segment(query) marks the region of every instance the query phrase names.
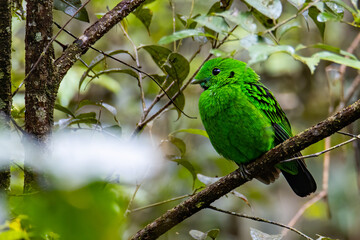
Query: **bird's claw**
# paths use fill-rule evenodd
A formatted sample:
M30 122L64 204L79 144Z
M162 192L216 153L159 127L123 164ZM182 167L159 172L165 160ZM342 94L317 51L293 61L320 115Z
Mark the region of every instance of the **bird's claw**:
M245 180L250 181L252 178L249 176L251 175L246 168L246 166L242 164L240 166L239 164L240 173L242 178L247 179Z

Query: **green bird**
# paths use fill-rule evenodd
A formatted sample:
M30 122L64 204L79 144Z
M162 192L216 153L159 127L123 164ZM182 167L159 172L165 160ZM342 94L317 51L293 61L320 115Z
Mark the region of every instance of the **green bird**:
M243 62L234 59L226 58L216 58L206 62L201 68L192 83L199 84L204 90L201 95L199 101L199 109L202 121L211 142L216 151L225 158L233 161L238 164L241 169L243 174L247 175L244 165L256 159L269 150L292 136L290 123L282 109L272 93L259 81L260 77L249 67ZM273 182L279 175L280 170L295 193L300 197L304 197L316 191L316 182L310 173L307 169L303 160L296 160L278 164L273 169L269 169L266 174L257 178L259 180L267 184ZM295 156L302 156L298 152Z

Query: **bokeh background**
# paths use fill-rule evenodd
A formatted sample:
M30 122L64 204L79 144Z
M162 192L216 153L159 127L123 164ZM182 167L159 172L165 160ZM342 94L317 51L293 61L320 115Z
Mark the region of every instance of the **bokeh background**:
M45 216L53 215L55 219L43 228L41 238L56 239L58 235L47 233L49 226L66 239L66 232L77 232L77 239L85 239L82 233L96 231L101 233L96 239L127 239L137 231L185 198L134 211L131 210L192 193L205 185L195 177L197 173L209 177L221 177L235 170L237 166L217 154L206 137L188 132L174 132L183 129L203 129L197 105L202 88L190 85L184 91L185 101L183 112L198 119L187 118L182 114L178 119L178 112L171 106L147 125L139 135L151 138L152 144L164 155L175 155L181 164L168 160L161 161L161 170L150 178L127 183L113 176L110 197L99 190L95 182L79 190L54 189L47 194L42 195L43 205L50 204L48 208L41 208L37 202L26 209L33 209L20 216L24 198L16 195L21 193L23 174L17 164L12 167L12 191L15 196L10 196L6 206L10 211L10 223L18 221L24 234L35 231L30 221L46 223ZM263 83L272 91L287 115L292 125L294 135L326 118L343 103L343 99L359 71L348 66L342 76L340 64L329 61L320 61L313 74L307 65L285 52L276 52L250 66L260 75ZM124 141L129 140L142 116L141 96L137 80L128 74L116 72L101 75L90 82L87 76L79 90L79 82L87 67L79 60L61 82L57 103L76 115L90 113L87 117L97 119L98 122L85 121L70 125L71 117L62 109L55 110L55 132L74 131L99 131L115 125L117 137ZM315 239L317 234L336 239L360 239L360 221L359 180L356 158L357 144L351 143L330 152L330 163L328 197L310 205L294 227ZM156 45L161 38L186 28L179 19L200 14L206 15L215 1L202 1L159 0L148 2L144 7L153 13L149 29L133 14L129 15L122 24L114 28L93 46L103 51L125 50L135 57L134 45L138 50L138 59L142 70L149 74L163 74L161 69L155 64L149 53L140 47L146 45ZM255 216L282 223L287 224L301 207L313 197L301 198L295 196L282 176L274 183L266 186L255 179L235 190L246 197L248 203L230 193L213 204L219 208ZM288 23L294 25L280 37L263 35L269 45L308 46L298 52L301 56L310 57L315 53L330 48L309 47L322 43L346 51L359 36L359 28L348 24L355 20L349 11L343 9L343 17L339 20L330 19L323 22L325 26L323 37L317 25L306 12ZM250 239L250 227L269 234L279 234L283 229L270 224L256 222L209 210L203 210L178 225L159 239L193 239L188 231L195 230L206 232L212 229L219 229L218 239ZM248 63L253 56L241 41L251 34L239 26L217 52L212 50L213 40L198 36L183 39L176 50L188 60L200 49L190 64L190 72L184 82L188 81L211 51L220 56L229 56ZM19 85L24 77L24 42L25 22L19 15L13 14L13 58L12 63L13 91ZM100 16L116 5L116 1L92 0L86 7L92 25ZM318 193L322 189L323 169L323 156L306 160L308 167L317 181ZM279 1L282 7L278 23L296 14L303 5L302 1ZM147 107L159 93L159 86L143 75L142 85ZM13 116L19 125L23 125L24 92L21 88L13 100ZM120 63L107 58L92 69L97 72L113 68L129 69ZM74 20L65 28L78 37L90 23ZM114 200L117 204L117 216L110 210L90 214L91 210L102 204L107 208ZM235 0L229 7L228 11L249 11L249 7L244 2ZM324 151L324 140L302 151L303 155ZM88 65L102 54L90 50L80 58ZM54 11L54 20L62 26L70 18L61 11ZM138 65L127 53L113 55L132 66ZM57 40L64 45L73 43L74 39L63 31ZM331 138L331 145L338 144L350 138L336 133ZM95 227L88 229L83 226L91 226L98 213L103 216L99 219L108 219ZM169 101L164 96L149 114L154 113ZM266 30L261 21L252 18L257 27L256 35ZM358 122L343 131L359 134ZM204 29L200 23L195 27L211 32L222 40L227 32L218 33ZM359 99L359 89L357 88L347 104ZM284 239L301 239L299 235L289 232ZM359 57L360 51L358 46L351 50L355 57ZM62 47L55 43L56 56L62 53ZM328 9L324 1L319 1L317 8ZM87 194L93 196L93 202L86 204ZM174 51L173 43L162 45ZM142 152L144 147L139 143L137 149ZM356 10L350 1L343 1ZM227 20L230 29L235 25ZM124 28L131 40L125 36ZM108 108L100 107L103 102ZM54 25L54 33L59 30ZM122 156L114 156L114 161ZM88 142L82 139L84 146ZM84 209L78 212L73 209Z

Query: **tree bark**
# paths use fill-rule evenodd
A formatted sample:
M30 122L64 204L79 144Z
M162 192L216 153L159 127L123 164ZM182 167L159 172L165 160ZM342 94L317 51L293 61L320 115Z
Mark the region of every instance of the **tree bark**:
M9 129L9 117L11 113L12 98L11 89L11 40L12 42L11 33L11 0L4 0L0 2L0 132L2 132ZM10 167L11 166L7 165L0 168L0 190L9 190L10 186Z
M356 120L360 118L360 99L357 102L343 109L332 116L312 127L278 145L253 162L246 166L250 179L257 177L265 173L270 166L273 166L283 160L284 160L307 147L333 134ZM244 178L238 169L205 188L205 189L171 209L135 234L131 239L156 239L176 225L201 210L207 207L213 202L229 192L235 188L240 186L250 180Z
M57 92L53 90L51 86L53 73L53 67L54 51L52 45L44 55L39 63L33 71L28 77L25 82L25 129L33 139L35 143L41 145L46 144L48 137L51 133L53 124L53 111ZM26 34L25 39L25 61L26 65L25 70L26 75L30 72L34 64L38 59L52 38L52 12L53 0L27 0ZM27 152L25 161L24 192L29 192L38 189L38 176L27 163L35 159L31 159L32 153Z

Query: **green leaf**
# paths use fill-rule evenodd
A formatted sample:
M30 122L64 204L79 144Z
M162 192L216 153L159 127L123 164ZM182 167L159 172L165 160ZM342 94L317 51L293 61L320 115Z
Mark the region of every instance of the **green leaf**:
M177 130L171 133L171 135L181 132L185 132L187 133L200 135L208 138L208 135L206 131L205 130L197 129L179 129L181 130Z
M344 65L357 69L360 69L360 61L355 60L344 57L330 52L324 51L316 53L310 57L304 57L294 54L293 56L294 58L307 64L312 74L314 73L315 69L318 64L320 60L325 60Z
M118 232L121 226L126 225L125 212L130 197L128 193L118 187L108 183L100 182L96 182L77 189L57 190L52 188L26 197L26 201L23 201L23 206L19 211L28 216L27 224L34 225L31 229L31 239L43 239L44 233L51 231L55 232L61 236L61 239L114 239L113 233ZM71 224L68 223L71 218Z
M163 66L167 61L168 56L173 52L167 48L161 46L155 45L147 45L141 47L149 53L154 61L160 69L163 69Z
M172 157L168 160L175 162L180 165L187 169L190 173L192 176L193 184L193 188L195 183L195 182L197 175L196 176L196 171L192 164L188 161L180 157Z
M181 55L177 53L171 53L168 58L168 59L167 63L171 66L165 65L164 64L164 69L165 71L168 75L167 79L163 85L162 85L164 89L166 89L170 86L171 82L173 84L171 88L167 90L167 94L171 97L172 97L179 92L183 82L189 74L190 68L189 62L186 59L186 58ZM181 110L183 110L185 103L185 98L182 92L174 101L177 107L176 109L178 113L178 118L179 118L181 114Z
M317 18L317 17L320 13L320 11L314 6L313 6L309 8L308 14L314 22L319 30L321 35L322 39L324 38L325 27L325 23L323 22L319 22Z
M182 39L190 37L199 36L204 36L206 37L215 39L216 37L210 34L202 32L201 30L195 29L185 29L187 30L182 30L174 33L171 35L166 36L161 38L158 42L158 44L166 44Z
M196 22L206 27L207 28L212 30L218 33L225 33L229 31L229 27L225 20L221 17L217 16L212 16L200 15L194 19Z
M180 14L176 14L177 17L183 25L185 27L187 24L187 17L185 17L185 16Z
M318 58L320 59L329 61L344 65L357 69L360 69L360 61L355 60L347 58L344 57L330 52L324 51L323 52L319 52L314 54L312 57Z
M105 74L116 73L121 73L129 75L137 79L138 79L138 74L132 70L130 69L110 68L112 69L108 69L101 71L96 72L95 75L91 76L87 84L88 84L94 80L100 79L99 78L100 76ZM81 86L83 82L84 81L80 80L79 85L80 88ZM100 85L107 86L103 84L102 84ZM111 88L110 90L112 90Z
M358 60L355 55L352 54L346 51L342 50L339 48L329 45L321 43L317 43L319 44L311 45L310 47L318 48L326 50L337 53L337 54L341 54L342 55L347 56L355 60Z
M82 118L84 119L79 119L71 120L70 124L68 125L81 124L88 124L86 125L101 124L96 120L98 119L88 118Z
M150 36L150 31L149 29L153 14L151 10L147 8L139 7L133 13L143 24L146 28Z
M108 58L107 55L113 56L113 55L122 54L126 54L131 57L132 60L135 61L137 60L135 58L129 51L121 49L115 49L117 50L113 50L105 52L106 55L103 55L105 54L100 54L95 57L91 62L89 65L90 70L91 69L95 67L96 65L100 63L104 60Z
M272 19L276 19L279 18L282 12L282 5L280 0L264 0L260 1L256 0L245 0L246 3L253 7L261 13L266 16Z
M101 74L101 75L99 78L95 78L91 80L92 85L93 84L96 84L103 87L112 92L116 94L120 91L121 87L119 81L114 78L116 77L112 77L106 74ZM106 71L104 72L106 73Z
M90 112L86 113L83 113L76 115L76 119L80 119L93 118L95 119L96 117L96 113L94 112Z
M215 2L211 7L208 12L207 15L209 15L213 13L219 13L225 11L229 9L233 1L234 0L222 0Z
M289 4L290 3L298 9L299 9L304 5L305 1L306 0L288 0Z
M250 65L259 62L267 60L268 57L272 54L282 52L287 53L291 55L294 54L295 51L293 47L286 45L278 45L274 46L270 45L261 44L257 45L254 45L248 48L249 54L251 59L249 60L248 64Z
M216 239L220 232L220 230L218 229L214 229L210 230L206 233L208 237L210 237L212 239Z
M329 12L325 12L318 14L317 19L318 22L337 21L341 21L342 19L343 18L339 16Z
M167 48L155 45L142 46L149 54L150 54L154 61L159 67L168 76L154 76L157 82L161 84L163 89L168 89L166 92L168 96L172 97L179 93L175 101L174 101L177 107L176 109L178 112L178 117L180 117L181 111L184 107L185 103L185 98L183 94L179 92L181 86L183 81L187 76L189 72L190 68L188 61L181 55L177 53L173 53ZM172 85L170 88L170 83Z
M96 105L98 104L90 100L86 99L83 100L82 99L78 105L77 110L83 107L83 106L92 105Z
M319 58L308 57L304 57L296 54L293 54L294 59L298 60L306 64L310 70L312 74L314 73L315 69L318 64L320 60Z
M20 109L17 109L13 104L11 111L11 116L15 119L20 118L24 118L25 108L26 107L24 107Z
M328 3L334 3L339 6L340 6L344 9L345 9L351 13L353 16L355 20L357 15L358 16L360 13L360 12L358 12L354 9L357 9L357 3L355 3L355 0L351 0L352 4L353 4L354 8L351 7L344 2L345 1L339 0L332 0ZM337 9L334 10L337 11Z
M169 135L168 137L168 141L172 143L173 145L177 147L180 152L181 156L182 157L186 152L186 145L182 139L172 136L174 135Z
M250 233L252 240L281 240L282 238L282 234L272 235L267 234L258 230L254 228L250 228Z
M343 16L344 11L344 7L342 6L346 3L338 3L335 1L333 2L325 2L326 8L328 11L333 13L337 15L341 15Z
M107 56L103 55L105 54L100 54L92 60L87 69L83 74L80 79L79 82L79 89L81 88L82 84L87 77L89 76L89 72L93 72L93 68L94 68L100 63L105 60L106 60ZM128 55L135 61L135 59L128 51L120 49L117 49L119 50L115 50L106 52L104 52L108 55L112 56L118 54L124 53Z
M99 103L88 100L85 99L80 102L77 108L77 110L83 107L84 106L92 105L94 106L98 106L103 108L110 112L114 117L117 122L116 115L117 117L117 112L116 108L106 103L102 103L102 102Z
M182 83L184 79L185 80L188 75L190 70L190 66L189 63L186 58L181 55L182 54L175 53L171 53L168 58L168 63L170 64L170 68L168 65L163 66L171 78L175 79L180 83Z
M59 10L65 13L70 16L73 16L78 9L81 8L82 4L80 0L54 0L53 7L54 5L54 9ZM89 22L89 19L88 14L85 8L83 8L73 17L81 21L88 22Z
M189 233L192 238L198 240L204 240L208 237L214 240L217 238L220 232L220 230L218 229L211 229L205 233L201 231L197 230L190 230Z
M83 113L76 115L75 119L70 120L70 121L68 125L81 124L86 124L90 125L95 124L100 124L98 120L96 118L96 113L94 112L90 112L86 113Z
M250 33L254 33L257 31L257 27L253 20L251 12L240 12L236 9L235 9L231 11L227 11L220 13L216 14L217 16L221 16L237 25L239 25L245 30Z
M67 114L73 117L74 119L75 117L75 116L70 109L66 108L67 107L62 106L59 104L55 104L55 108L54 106L55 109Z
M276 30L276 35L279 40L283 37L282 36L288 32L293 29L300 28L301 28L301 26L299 22L295 21L294 22L286 24L280 27Z

